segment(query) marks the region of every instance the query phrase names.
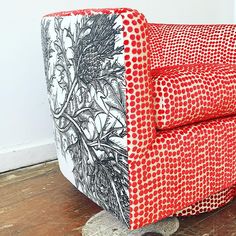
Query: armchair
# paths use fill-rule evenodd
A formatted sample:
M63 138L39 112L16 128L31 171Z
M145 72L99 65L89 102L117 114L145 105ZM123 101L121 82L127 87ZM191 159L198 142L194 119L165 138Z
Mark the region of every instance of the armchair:
M47 15L42 19L42 44L47 85L51 113L54 121L56 146L61 171L79 190L100 206L114 214L131 229L136 229L172 215L192 215L213 210L229 202L236 194L236 48L235 44L236 34L235 25L183 25L149 24L143 15L135 10L122 8L120 9L89 9L55 13Z

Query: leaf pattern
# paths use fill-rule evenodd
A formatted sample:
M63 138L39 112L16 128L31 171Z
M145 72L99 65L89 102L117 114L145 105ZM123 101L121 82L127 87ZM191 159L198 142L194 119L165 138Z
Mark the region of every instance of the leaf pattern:
M68 22L63 17L45 18L42 22L42 42L45 70L50 107L54 121L56 141L58 150L65 157L69 157L73 162L73 174L77 188L102 207L112 212L128 225L129 221L128 172L128 164L126 118L124 66L122 56L124 48L119 42L122 38L122 29L117 15L96 14L92 15L77 16L75 22Z

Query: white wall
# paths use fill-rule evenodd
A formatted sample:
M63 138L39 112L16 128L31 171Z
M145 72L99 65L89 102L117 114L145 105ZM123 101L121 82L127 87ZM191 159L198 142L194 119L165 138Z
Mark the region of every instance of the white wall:
M43 0L39 1L25 0L10 0L1 3L0 26L0 66L1 70L0 81L0 166L0 172L13 168L35 163L49 159L55 158L55 153L53 143L52 123L50 119L44 77L40 37L40 20L43 15L47 13L57 11L83 8L110 7L126 7L135 8L144 13L150 22L184 23L232 23L234 18L233 9L233 0L128 0L121 0L117 1L105 0L70 1L60 0Z

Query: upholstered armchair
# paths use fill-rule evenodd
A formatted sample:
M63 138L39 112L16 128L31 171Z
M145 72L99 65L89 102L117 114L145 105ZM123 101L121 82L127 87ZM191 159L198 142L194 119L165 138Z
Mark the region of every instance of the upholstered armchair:
M236 194L236 38L236 25L189 25L149 24L143 15L133 9L91 9L56 13L45 16L42 21L42 42L46 77L50 108L54 122L57 153L61 171L78 189L96 203L114 214L132 230L173 215L192 215L213 210L229 202Z

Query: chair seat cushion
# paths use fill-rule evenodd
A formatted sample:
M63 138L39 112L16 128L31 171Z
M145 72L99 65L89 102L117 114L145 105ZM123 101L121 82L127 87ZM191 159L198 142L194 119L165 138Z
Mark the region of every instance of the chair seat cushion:
M167 129L215 118L236 114L236 64L190 64L188 65L181 65L165 67L152 70L152 76L154 79L154 89L156 121L158 129Z

